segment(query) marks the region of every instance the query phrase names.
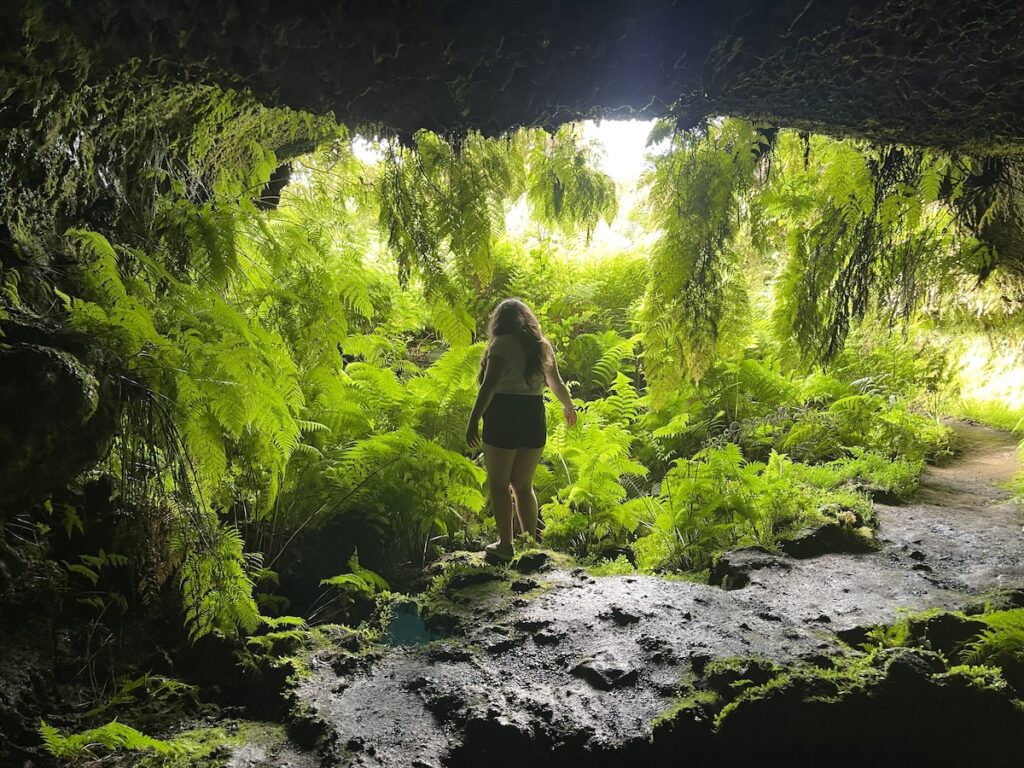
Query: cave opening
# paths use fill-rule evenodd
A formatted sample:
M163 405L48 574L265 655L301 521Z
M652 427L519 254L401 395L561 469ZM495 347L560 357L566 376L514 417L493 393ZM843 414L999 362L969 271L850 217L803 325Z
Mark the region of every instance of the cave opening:
M228 2L71 5L35 0L0 8L0 320L0 762L16 765L311 765L618 764L627 759L814 765L839 752L851 761L1017 764L1024 696L1024 473L1024 283L1020 7L992 0L938 8L926 2L549 4L298 4L245 12ZM543 448L524 443L503 450L535 452L536 474L493 479L496 455L474 445L474 425L500 336L487 326L493 309L512 296L532 307L541 331ZM508 499L514 540L506 543L495 495Z

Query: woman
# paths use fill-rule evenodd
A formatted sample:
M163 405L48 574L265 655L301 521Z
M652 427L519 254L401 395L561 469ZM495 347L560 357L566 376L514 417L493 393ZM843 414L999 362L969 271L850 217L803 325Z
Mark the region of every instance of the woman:
M483 417L483 446L485 463L499 539L486 547L486 557L506 563L513 557L513 507L509 489L515 497L515 508L522 531L537 538L538 504L533 487L533 478L546 441L545 405L542 392L546 382L562 404L567 424L571 427L576 421L576 412L569 393L559 374L551 345L543 335L536 317L527 305L518 299L506 299L497 306L490 317L488 328L489 341L479 376L480 387L467 430L467 443L474 448L480 444L478 422Z

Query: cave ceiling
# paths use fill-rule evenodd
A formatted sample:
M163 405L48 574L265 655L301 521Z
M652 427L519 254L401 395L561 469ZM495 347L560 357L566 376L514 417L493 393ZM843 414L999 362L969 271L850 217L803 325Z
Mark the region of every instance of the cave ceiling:
M0 14L6 51L17 44L25 13L38 13L96 54L95 74L137 58L147 70L247 87L265 101L333 115L349 125L378 125L407 135L423 127L454 136L473 127L491 135L518 125L552 126L577 118L674 117L684 128L713 113L750 117L790 127L984 153L1016 153L1024 143L1024 6L1019 0L852 0L696 1L524 0L505 2L350 0L339 2L248 0L37 0L31 3L4 2Z

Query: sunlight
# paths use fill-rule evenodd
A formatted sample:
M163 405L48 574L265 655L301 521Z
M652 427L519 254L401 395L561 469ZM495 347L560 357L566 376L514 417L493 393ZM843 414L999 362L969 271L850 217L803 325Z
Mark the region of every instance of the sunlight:
M1024 363L1015 351L994 350L989 338L979 337L970 343L960 358L958 364L962 381L961 396L964 400L970 401L999 403L1013 411L1024 409Z
M360 161L367 166L372 166L377 164L382 161L384 154L384 146L382 141L365 137L361 135L354 135L351 140L351 147L353 155Z
M634 222L632 215L641 197L640 178L648 167L648 155L667 151L667 144L647 148L647 139L656 121L624 120L607 120L598 122L589 120L582 123L584 139L594 143L598 150L598 167L616 182L619 205L617 216L611 224L601 221L586 242L577 247L564 248L565 254L576 261L594 261L651 245L658 234ZM506 217L506 230L510 235L530 241L542 235L531 218L525 197L510 208Z
M635 187L646 165L647 139L656 121L624 120L606 120L600 122L586 121L582 124L584 137L597 143L603 149L603 156L599 164L602 170L614 179L620 186L628 188Z

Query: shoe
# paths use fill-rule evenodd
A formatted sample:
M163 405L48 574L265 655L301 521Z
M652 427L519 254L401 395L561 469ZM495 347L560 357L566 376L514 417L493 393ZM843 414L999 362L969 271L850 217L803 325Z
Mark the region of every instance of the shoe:
M507 545L503 545L499 542L495 542L485 547L485 559L491 562L503 563L507 563L511 561L514 555L514 549L511 544Z

